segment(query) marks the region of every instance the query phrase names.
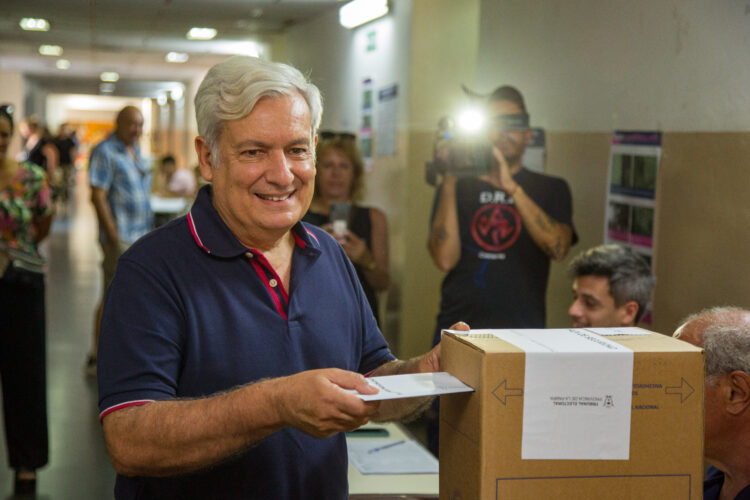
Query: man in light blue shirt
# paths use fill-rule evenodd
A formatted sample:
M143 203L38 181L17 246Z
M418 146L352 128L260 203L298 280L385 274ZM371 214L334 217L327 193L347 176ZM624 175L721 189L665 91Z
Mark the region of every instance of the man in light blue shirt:
M96 354L103 297L114 275L117 260L124 251L139 238L151 230L153 226L153 213L150 206L151 172L144 163L137 143L142 133L143 123L143 116L139 109L133 106L126 106L116 116L116 131L95 147L91 155L89 167L89 177L92 193L92 199L99 223L99 240L104 254L103 267L103 294L95 315L93 350L87 361L87 373L94 375L96 371Z

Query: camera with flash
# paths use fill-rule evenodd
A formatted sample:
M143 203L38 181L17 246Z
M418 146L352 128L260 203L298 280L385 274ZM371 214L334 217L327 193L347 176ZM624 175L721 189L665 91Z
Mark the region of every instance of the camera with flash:
M473 177L488 174L496 162L492 153L492 144L489 137L489 132L498 132L525 131L529 129L529 117L528 113L504 114L489 118L482 111L468 110L459 115L457 121L450 117L444 117L439 121L434 148L434 155L431 161L426 162L425 177L427 184L437 185L438 176L448 173L458 177Z

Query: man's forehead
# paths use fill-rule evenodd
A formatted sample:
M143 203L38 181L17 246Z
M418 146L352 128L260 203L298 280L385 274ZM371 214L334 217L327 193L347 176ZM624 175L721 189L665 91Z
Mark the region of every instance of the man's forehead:
M582 275L575 278L573 284L573 290L585 290L587 293L592 294L596 292L603 293L610 295L609 277L598 275L591 275Z
M681 325L675 331L673 335L674 337L697 346L702 346L702 335L703 331L707 325L706 319L699 317Z

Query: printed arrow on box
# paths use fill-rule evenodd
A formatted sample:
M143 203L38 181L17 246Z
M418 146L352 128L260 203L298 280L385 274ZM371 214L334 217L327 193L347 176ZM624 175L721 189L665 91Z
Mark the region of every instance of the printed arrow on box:
M665 387L665 394L680 394L681 403L684 403L690 396L694 392L694 388L683 378L681 378L680 386L669 386Z
M520 388L507 388L507 379L501 382L498 387L493 390L492 393L503 405L506 405L506 401L508 397L519 396L523 396L523 390Z

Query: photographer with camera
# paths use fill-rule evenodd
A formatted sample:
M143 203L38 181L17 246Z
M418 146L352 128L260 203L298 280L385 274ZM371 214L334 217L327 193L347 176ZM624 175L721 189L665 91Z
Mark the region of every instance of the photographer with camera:
M521 159L532 134L523 95L514 87L500 86L489 97L485 107L490 123L488 135L492 150L484 139L486 154L475 154L471 157L484 165L472 165L458 161L466 156L457 152L459 145L454 141L437 141L435 162L428 164L428 180L436 167L443 174L442 185L437 189L429 241L429 251L437 267L447 273L442 285L441 303L433 343L439 343L441 330L461 319L475 328L545 328L545 300L550 260L561 261L578 238L572 223L572 202L569 187L563 179L530 171L522 166ZM437 455L437 411L428 424L428 438L431 451Z

